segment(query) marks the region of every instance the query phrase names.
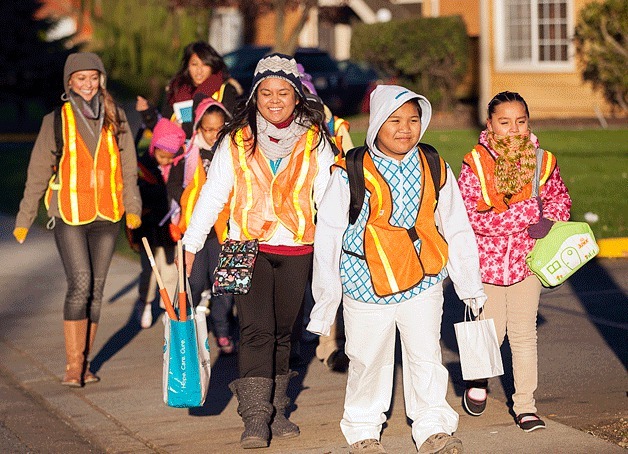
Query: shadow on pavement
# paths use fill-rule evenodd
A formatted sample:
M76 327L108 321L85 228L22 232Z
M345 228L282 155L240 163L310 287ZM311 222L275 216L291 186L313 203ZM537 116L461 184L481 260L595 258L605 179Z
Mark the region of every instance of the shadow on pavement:
M106 301L110 304L114 303L129 293L133 290L137 289L139 284L139 276L133 280L128 283Z
M99 371L103 364L113 357L127 345L142 329L137 318L137 306L133 304L132 309L126 324L110 337L91 362L91 370L95 373ZM153 304L153 316L154 323L160 320L159 315L155 315L155 304ZM164 311L159 309L160 313Z
M206 399L203 406L189 409L187 413L191 416L205 416L220 415L228 405L233 395L228 386L232 381L238 378L237 354L220 355L212 366L209 387Z
M628 345L626 341L628 333L628 298L621 288L597 259L593 259L577 272L567 281L578 298L583 307L587 312L589 318L617 357L622 363L624 368L628 367ZM557 310L566 309L552 307Z
M210 382L207 397L203 406L189 409L189 416L211 416L221 414L234 396L228 386L232 381L239 378L237 354L227 355L216 353L210 353L219 355L217 359L212 366ZM307 374L309 366L315 357L316 342L306 342L302 340L300 344L299 357L296 361L291 360L290 368L299 374L290 381L287 393L291 400L291 404L287 411L288 416L298 408L297 402L299 394L305 389L303 382Z

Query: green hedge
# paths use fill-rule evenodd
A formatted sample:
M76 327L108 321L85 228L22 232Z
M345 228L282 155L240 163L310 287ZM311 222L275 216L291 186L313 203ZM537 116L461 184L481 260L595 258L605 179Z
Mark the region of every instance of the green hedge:
M353 29L351 51L352 58L370 63L396 79L396 83L414 90L426 96L432 104L443 109L450 109L455 103L455 89L461 82L467 70L469 40L463 20L459 15L434 18L422 18L373 24L358 24Z

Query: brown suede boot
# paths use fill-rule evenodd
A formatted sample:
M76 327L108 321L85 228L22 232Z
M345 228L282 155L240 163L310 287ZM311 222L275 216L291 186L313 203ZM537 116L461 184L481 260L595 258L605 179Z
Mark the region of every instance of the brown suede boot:
M89 341L84 355L85 359L85 367L83 376L83 380L84 384L96 383L100 381L99 377L90 371L90 364L88 359L92 349L98 326L98 323L91 322L89 325Z
M83 320L64 320L64 331L66 354L66 371L62 381L62 385L74 387L83 387L82 377L85 358L84 353L86 345L88 319Z

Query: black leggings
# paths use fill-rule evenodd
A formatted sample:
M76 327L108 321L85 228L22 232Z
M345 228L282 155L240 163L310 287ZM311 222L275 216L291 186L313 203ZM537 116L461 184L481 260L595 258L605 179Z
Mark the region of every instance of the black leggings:
M95 221L85 225L71 226L58 219L53 230L56 244L64 267L68 286L64 306L64 320L83 320L88 318L96 324L99 320L105 282L113 254L120 226L119 222L114 223L107 221Z
M278 255L260 252L257 258L253 274L251 290L245 295L236 295L235 299L240 326L240 335L239 360L240 377L258 377L273 378L277 375L283 375L289 373L290 340L293 326L300 309L312 262L312 254L293 256Z

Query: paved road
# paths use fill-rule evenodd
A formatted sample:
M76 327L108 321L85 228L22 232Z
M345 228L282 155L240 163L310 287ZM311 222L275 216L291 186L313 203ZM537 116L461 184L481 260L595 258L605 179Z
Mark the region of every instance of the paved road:
M234 400L226 385L236 376L235 358L215 355L216 349L212 339L212 377L208 399L203 407L189 410L168 408L161 401L161 356L163 340L160 320L149 330L140 330L133 313L139 264L121 257L114 257L106 289L104 307L93 361L103 382L80 389L63 388L59 383L65 365L60 311L66 286L63 272L51 234L35 227L24 245L17 245L10 235L13 219L0 216L0 366L18 387L24 389L54 415L68 422L95 452L149 452L222 453L241 452L238 441L242 426ZM468 453L610 453L627 451L573 428L622 416L628 420L626 401L626 334L628 330L626 295L628 260L600 260L577 273L570 284L544 297L539 311L540 379L538 398L539 413L547 417L548 430L525 434L513 425L503 389L512 378L492 379L488 411L480 419L465 415L460 406L461 380L451 322L462 319L462 305L449 297L443 327L443 360L452 375L447 399L461 415L458 433ZM296 402L291 418L301 426L302 436L294 440L276 440L265 453L346 453L348 449L339 428L346 375L331 373L314 358L311 344L304 347L305 362L289 390ZM390 453L415 453L403 407L401 375L398 371L389 420L381 440ZM49 449L34 449L29 452L69 452L56 443ZM11 433L0 430L0 436L11 442ZM18 397L16 388L7 388L7 394ZM18 442L10 453L26 448Z
M66 454L102 453L106 452L88 440L80 430L72 426L64 416L55 413L40 396L35 396L26 391L0 367L0 453L25 454L37 452L62 452Z

